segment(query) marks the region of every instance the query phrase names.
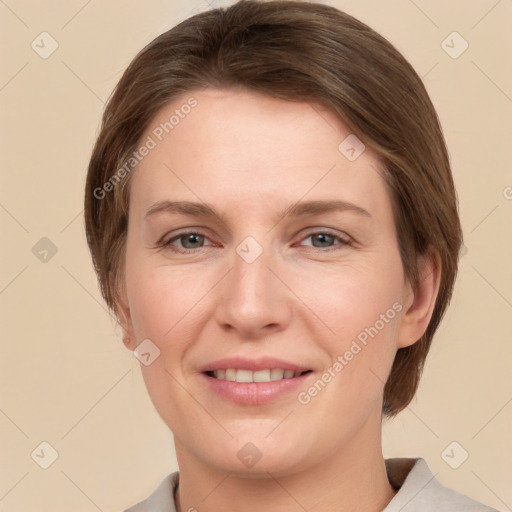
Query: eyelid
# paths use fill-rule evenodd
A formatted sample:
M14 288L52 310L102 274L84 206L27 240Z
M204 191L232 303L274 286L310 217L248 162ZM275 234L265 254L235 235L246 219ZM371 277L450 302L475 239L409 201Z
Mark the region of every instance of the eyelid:
M164 249L168 248L179 253L192 253L197 252L207 247L215 246L217 244L213 243L194 249L182 249L171 244L186 235L194 234L202 236L211 242L208 233L199 228L184 228L183 230L174 234L166 241L164 241L165 236L158 242L157 247ZM318 228L309 228L307 232L303 234L299 240L301 242L310 237L316 234L325 234L333 237L339 240L338 246L332 246L321 248L312 246L308 246L315 250L322 252L339 249L339 245L343 246L352 245L354 241L349 235L339 233L329 228L316 227Z
M211 241L208 234L204 231L198 228L185 228L184 230L174 234L169 238L165 241L164 241L166 234L157 244L158 247L167 248L165 247L172 246L171 242L175 241L182 237L186 235L195 234L202 236L206 239ZM182 250L179 248L177 248L178 251L185 252L193 252L193 249L188 249ZM203 247L196 249L196 251L201 249ZM211 246L216 244L210 244Z
M354 240L349 236L345 234L340 234L331 230L327 228L316 228L311 231L308 231L307 233L300 237L299 246L303 247L307 247L313 251L323 253L333 251L342 250L347 247L354 245ZM315 247L311 244L306 245L302 245L301 242L317 234L325 234L332 237L336 240L337 238L338 242L334 244L336 245L325 247Z
M340 240L345 243L352 243L352 238L348 235L344 233L340 234L340 233L328 228L318 227L320 228L312 228L305 233L300 239L303 240L313 235L321 233L322 234L326 234L334 237Z

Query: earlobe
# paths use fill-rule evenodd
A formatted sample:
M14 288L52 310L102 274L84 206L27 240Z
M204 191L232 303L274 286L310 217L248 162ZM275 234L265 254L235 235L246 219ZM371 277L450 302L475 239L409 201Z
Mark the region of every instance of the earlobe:
M135 350L136 346L131 319L130 311L128 304L124 287L118 287L111 275L111 289L115 290L115 312L118 324L119 324L122 330L122 337L124 345L130 350Z
M420 256L419 261L419 268L420 280L417 287L414 290L408 282L404 288L403 303L404 307L400 325L397 343L397 348L403 348L411 345L418 341L423 335L427 328L433 313L440 285L441 270L441 260L438 253L435 249L431 249L424 255Z
M131 351L135 350L136 346L131 322L130 318L129 309L124 306L125 305L120 306L119 303L116 303L116 315L120 326L122 330L122 337L124 345Z
M116 308L116 313L118 320L119 325L121 326L122 332L122 337L124 345L131 351L135 350L136 346L135 339L131 322L130 316L129 309L124 306L120 306L117 303Z

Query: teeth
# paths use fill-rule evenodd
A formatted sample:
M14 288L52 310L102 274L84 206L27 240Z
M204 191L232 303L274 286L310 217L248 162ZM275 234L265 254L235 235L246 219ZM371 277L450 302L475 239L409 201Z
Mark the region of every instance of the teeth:
M271 374L271 370L267 369L268 370L262 370L253 372L252 377L252 381L255 382L269 382L270 380Z
M226 369L225 372L225 379L231 381L236 381L236 373L237 373L235 369ZM215 376L215 371L214 374Z
M271 369L270 372L270 380L273 381L282 379L284 375L284 370L275 368L277 369Z
M259 382L267 382L291 378L300 376L302 372L295 372L292 370L285 370L277 368L269 369L254 371L243 369L222 369L213 371L214 378L242 383Z
M253 382L253 372L248 370L239 369L236 373L236 382Z

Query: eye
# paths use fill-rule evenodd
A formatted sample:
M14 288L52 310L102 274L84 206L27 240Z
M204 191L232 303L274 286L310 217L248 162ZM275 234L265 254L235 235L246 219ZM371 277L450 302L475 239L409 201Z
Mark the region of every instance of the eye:
M167 247L178 252L184 253L188 252L192 252L194 250L201 249L204 245L205 240L209 240L205 234L198 232L183 232L173 237L166 241L159 244L162 247ZM174 243L179 243L178 247ZM207 245L213 245L212 243Z
M158 244L160 247L167 248L173 251L181 253L191 253L200 249L206 246L213 246L213 243L206 243L209 239L206 234L194 231L180 233ZM344 246L351 245L351 239L347 237L343 237L330 232L326 230L310 232L302 241L310 239L312 244L305 244L317 249L335 250L340 249Z
M347 238L336 235L328 231L316 231L308 234L303 240L311 239L312 243L311 244L312 247L321 249L322 248L330 249L334 250L339 248L334 245L336 241L340 242L341 246L350 245L351 241L347 236Z

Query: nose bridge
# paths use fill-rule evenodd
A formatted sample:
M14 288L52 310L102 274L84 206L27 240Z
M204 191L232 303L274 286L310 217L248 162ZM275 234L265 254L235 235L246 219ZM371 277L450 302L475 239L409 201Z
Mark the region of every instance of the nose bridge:
M289 305L286 295L286 290L270 269L275 266L276 255L272 253L270 245L261 243L254 237L248 236L236 247L232 260L232 268L225 283L225 293L222 294L223 298L217 309L218 320L221 324L230 326L247 335L251 332L254 336L257 331L269 326L283 326L289 319Z
M260 242L252 236L247 236L235 249L236 254L233 256L232 287L233 294L237 294L239 298L247 301L251 301L258 297L261 300L267 299L270 294L270 290L274 287L273 279L275 279L269 269L275 256L271 253L271 249L268 243L264 247L264 242Z

